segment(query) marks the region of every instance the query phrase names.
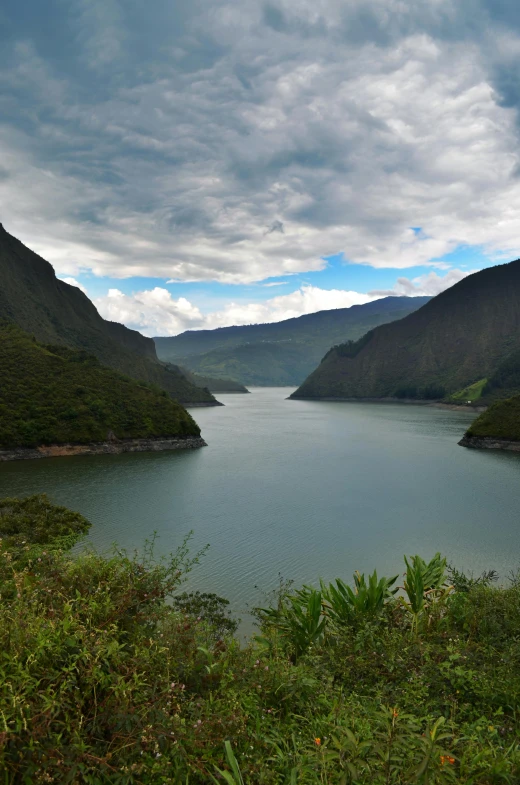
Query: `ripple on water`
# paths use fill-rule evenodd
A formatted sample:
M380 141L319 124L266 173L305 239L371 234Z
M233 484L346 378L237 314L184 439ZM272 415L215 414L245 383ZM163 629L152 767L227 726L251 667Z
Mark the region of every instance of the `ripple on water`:
M471 420L472 414L414 405L288 401L286 388L255 388L251 395L221 395L226 406L193 411L209 446L197 451L51 459L0 464L0 491L2 496L46 491L52 499L81 511L94 523L89 538L100 549L114 542L128 548L141 547L145 538L158 531L158 549L165 554L177 546L186 532L193 530L194 549L210 543L210 550L192 575L189 585L228 596L237 611L262 600L261 591L276 587L279 573L300 583L339 576L349 578L354 570L401 571L403 553L420 552L427 557L439 549L459 567L477 572L493 567L503 576L520 565L520 528L516 519L520 503L520 455L466 450L456 444Z

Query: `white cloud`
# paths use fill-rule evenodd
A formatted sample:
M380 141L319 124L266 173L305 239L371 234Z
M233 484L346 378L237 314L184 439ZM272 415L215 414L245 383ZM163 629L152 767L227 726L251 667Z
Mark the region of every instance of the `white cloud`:
M59 277L59 279L68 284L72 286L74 286L78 288L86 295L88 295L86 288L79 282L74 278L72 277Z
M412 279L401 277L398 278L395 286L389 290L375 290L370 292L371 296L382 297L390 295L409 296L435 296L450 287L454 285L475 271L476 270L466 271L458 269L451 269L444 276L440 276L434 271Z
M131 13L117 0L71 0L70 11L49 16L59 58L37 41L46 32L27 13L14 37L0 80L5 108L0 134L2 219L6 228L51 261L61 274L74 276L84 269L114 277L144 276L243 283L323 268L323 257L341 252L352 262L399 269L431 264L460 244L482 246L488 252L520 253L517 107L520 101L514 77L520 56L520 35L515 7L479 0L466 4L448 0L355 0L281 1L274 6L246 0L200 1L188 4L158 0L153 14L133 3Z
M350 307L354 305L367 303L385 296L435 296L474 272L452 269L441 276L435 270L412 279L399 276L394 287L386 290L373 290L366 294L352 291L334 289L328 290L306 284L288 295L281 295L261 302L245 303L228 302L223 309L203 314L198 307L183 297L175 300L169 291L160 287L127 295L116 289L109 290L108 295L94 300L95 305L104 318L120 322L149 336L175 335L187 330L214 329L227 326L276 322L314 312L324 310Z
M305 285L292 293L276 297L259 303L240 303L230 302L224 309L203 315L198 308L184 298L174 299L166 289L157 287L152 290L126 295L116 289L111 289L106 297L96 298L94 302L100 313L106 319L120 322L149 336L164 335L175 335L188 329L212 329L224 326L274 322L321 310L350 307L351 305L366 303L378 298L374 295L342 290L326 290L310 285Z
M176 301L167 290L156 286L153 290L147 290L130 295L126 295L118 289L110 289L105 297L94 299L94 303L100 313L105 319L122 323L131 328L150 336L161 334L174 335L187 329L198 329L203 323L204 318L198 308L182 297Z

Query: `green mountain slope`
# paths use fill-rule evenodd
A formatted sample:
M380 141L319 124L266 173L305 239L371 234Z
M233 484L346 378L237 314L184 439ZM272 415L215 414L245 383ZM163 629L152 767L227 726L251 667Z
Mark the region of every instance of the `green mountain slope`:
M180 361L183 365L189 365L194 371L208 375L220 375L225 374L240 380L244 384L252 386L293 386L298 384L315 364L312 353L307 345L288 341L279 343L267 342L238 345L234 347L217 349L201 355L184 358Z
M43 444L80 444L105 441L110 431L118 438L187 437L200 435L200 429L185 409L170 398L166 392L126 377L100 364L97 358L82 351L72 350L62 346L43 346L13 324L2 320L0 327L0 446L4 448L33 447Z
M276 323L221 328L214 330L189 331L175 337L155 338L158 355L163 360L178 362L189 369L209 376L224 375L247 385L299 385L319 362L329 348L348 339L356 340L373 327L405 316L423 305L430 298L386 297L368 304L318 312Z
M520 396L514 396L514 397L494 403L474 421L466 433L466 437L491 438L501 439L511 441L520 441Z
M482 393L482 397L485 401L489 402L510 397L520 391L520 349L516 349L509 353L497 366L484 386Z
M77 288L58 280L51 265L8 233L0 224L0 317L12 321L39 341L84 350L96 356L103 364L137 379L156 384L183 403L216 404L215 398L208 391L191 384L176 366L167 367L158 361L153 340L120 324L104 320L86 295Z
M520 259L511 263L490 268L471 275L433 299L417 311L401 320L373 329L359 341L337 347L326 356L323 361L294 394L297 398L375 398L396 397L419 398L442 398L486 378L492 386L495 372L520 347Z
M186 368L178 366L184 375L190 382L198 387L206 387L211 393L249 393L246 387L233 380L225 378L216 378L202 375L198 373L194 373Z

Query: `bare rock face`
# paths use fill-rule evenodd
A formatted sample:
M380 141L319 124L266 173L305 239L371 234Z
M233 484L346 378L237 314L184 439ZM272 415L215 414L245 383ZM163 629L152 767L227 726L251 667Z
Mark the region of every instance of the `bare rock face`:
M41 446L34 448L21 448L9 450L0 450L0 462L6 461L68 456L112 454L118 454L129 452L162 451L185 449L196 449L207 445L205 441L199 437L184 438L128 439L119 440L113 433L110 440L110 433L107 442L86 444L70 444Z

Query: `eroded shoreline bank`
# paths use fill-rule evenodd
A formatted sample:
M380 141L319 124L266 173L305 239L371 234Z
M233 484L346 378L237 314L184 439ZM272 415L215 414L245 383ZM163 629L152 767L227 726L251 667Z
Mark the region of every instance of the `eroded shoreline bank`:
M516 441L491 437L464 436L458 443L461 446L476 449L490 449L520 452L520 441Z
M177 438L131 439L113 440L98 443L80 444L44 445L33 448L17 448L9 450L0 450L0 462L19 460L27 460L58 457L88 455L117 454L132 452L163 451L185 449L197 449L208 445L201 437L191 437L184 439Z
M423 406L427 406L449 410L458 411L470 411L478 414L486 410L487 406L450 403L428 399L412 399L392 397L381 398L363 397L309 397L290 395L287 400L315 401L326 402L372 403L385 404L390 403Z

